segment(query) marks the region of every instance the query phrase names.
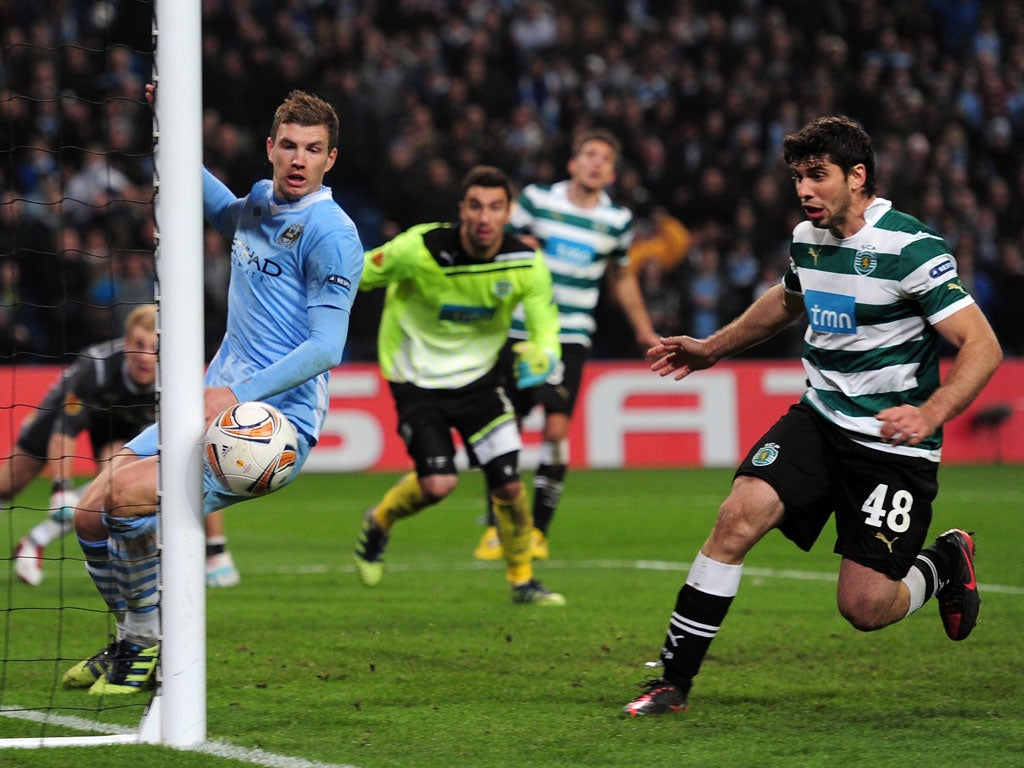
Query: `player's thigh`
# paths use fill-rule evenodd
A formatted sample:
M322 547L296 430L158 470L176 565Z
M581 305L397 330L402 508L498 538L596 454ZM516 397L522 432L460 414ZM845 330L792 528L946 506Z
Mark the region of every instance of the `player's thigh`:
M452 422L449 399L444 392L423 389L412 385L391 383L390 387L395 404L398 420L397 430L415 467L419 477L441 474L457 474L455 463L455 447L451 436Z
M499 457L514 454L516 458L523 445L513 407L500 386L479 386L458 393L449 404L449 413L452 426L456 429L481 467L486 467Z
M126 444L126 440L113 440L102 445L98 451L94 453L96 460L101 466L105 466L113 457L122 451Z
M932 503L937 493L937 464L923 459L909 458L852 445L843 454L842 471L837 479L840 486L836 503L837 553L858 563L895 579L904 577L923 546L932 518Z
M784 512L777 526L784 535L805 551L809 551L819 536L832 513L832 491L835 472L827 436L820 419L805 406L798 404L790 408L751 448L737 469L736 476L758 478L771 487L781 503ZM773 514L770 507L765 510L766 515Z
M109 505L107 511L119 517L135 517L154 514L158 509L159 467L157 456L139 457L127 452L121 452L111 460L111 479L108 491Z
M14 452L0 469L0 499L9 500L20 492L36 477L41 473L46 464L44 460L35 456L20 452L17 446Z
M217 511L254 497L237 495L227 491L218 479L208 462L204 460L202 464L203 472L203 507L204 515L208 516ZM270 492L279 491L288 485L299 475L311 452L312 446L304 434L298 432L295 463L290 473L283 483Z
M37 408L21 422L16 443L18 451L44 461L48 458L51 437L56 430L58 419L62 419L62 427L72 432L83 417L83 407L77 398L65 403L65 397L70 395L62 380L54 384L47 392Z
M47 459L50 439L56 425L57 410L37 412L23 421L20 427L16 444L18 452L43 460Z

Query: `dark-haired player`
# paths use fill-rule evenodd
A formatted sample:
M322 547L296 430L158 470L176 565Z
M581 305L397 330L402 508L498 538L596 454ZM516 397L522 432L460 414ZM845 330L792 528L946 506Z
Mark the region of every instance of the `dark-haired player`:
M529 502L519 475L518 460L521 442L516 416L500 380L496 364L508 334L514 308L522 303L528 337L515 347L518 384L523 389L540 385L555 371L560 352L557 313L552 297L551 276L541 253L505 231L513 201L512 185L504 172L488 165L472 168L462 181L458 224L419 224L366 254L362 290L387 287L378 341L380 364L395 401L400 433L416 466L367 511L355 558L360 581L374 587L383 577L383 551L395 522L434 504L452 493L458 482L452 430L456 430L484 474L502 541L513 602L546 605L564 605L564 597L548 590L533 576L531 542L533 526Z
M873 142L860 125L845 116L818 118L784 139L783 154L807 219L793 230L790 268L781 283L753 303L740 317L703 340L681 335L664 339L649 351L655 373L680 379L767 339L803 315L808 323L802 356L809 386L802 398L753 446L737 470L731 490L676 599L660 656L664 671L624 711L631 716L685 711L692 683L738 589L746 553L774 527L808 551L833 513L837 532L835 552L841 556L837 592L839 612L858 630L874 631L906 618L935 596L947 637L960 642L975 628L980 602L973 566L974 543L969 532L952 528L923 550L932 516L942 444L942 425L971 404L1001 362L1001 350L992 329L958 277L954 258L943 237L876 194ZM945 380L939 380L939 350L943 341L958 350Z

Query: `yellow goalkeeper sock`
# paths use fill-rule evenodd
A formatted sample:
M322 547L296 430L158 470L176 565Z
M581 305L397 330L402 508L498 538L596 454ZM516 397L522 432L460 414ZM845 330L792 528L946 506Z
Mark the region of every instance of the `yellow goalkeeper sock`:
M397 520L413 515L429 505L420 487L418 479L415 473L411 472L402 477L398 483L388 490L374 511L374 519L385 531L389 531Z
M497 528L504 550L507 567L507 580L514 585L525 583L532 578L532 554L531 537L533 526L532 516L525 491L521 491L517 498L510 501L501 500L492 494L491 499Z

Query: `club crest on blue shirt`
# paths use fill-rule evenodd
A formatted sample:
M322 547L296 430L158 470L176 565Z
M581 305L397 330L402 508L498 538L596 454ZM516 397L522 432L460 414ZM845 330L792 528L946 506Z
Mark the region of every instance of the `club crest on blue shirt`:
M857 273L862 276L868 275L873 272L877 265L878 258L876 253L867 246L858 250L854 257L854 268Z
M303 224L293 224L276 240L276 244L287 248L291 248L299 238L303 230Z

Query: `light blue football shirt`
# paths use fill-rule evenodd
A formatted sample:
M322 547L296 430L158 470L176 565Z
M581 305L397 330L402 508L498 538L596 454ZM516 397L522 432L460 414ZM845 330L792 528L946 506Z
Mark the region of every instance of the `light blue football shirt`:
M362 273L364 250L353 221L333 199L330 188L325 186L295 202L275 200L270 179L257 182L245 197L238 198L208 170L203 170L204 216L221 233L232 238L226 335L207 371L206 386L229 386L240 401L262 400L277 406L312 443L317 442L327 409L327 378L323 345L344 347L351 309ZM332 326L325 329L311 328L309 310L317 317L330 317ZM343 311L316 314L316 308L331 307Z

